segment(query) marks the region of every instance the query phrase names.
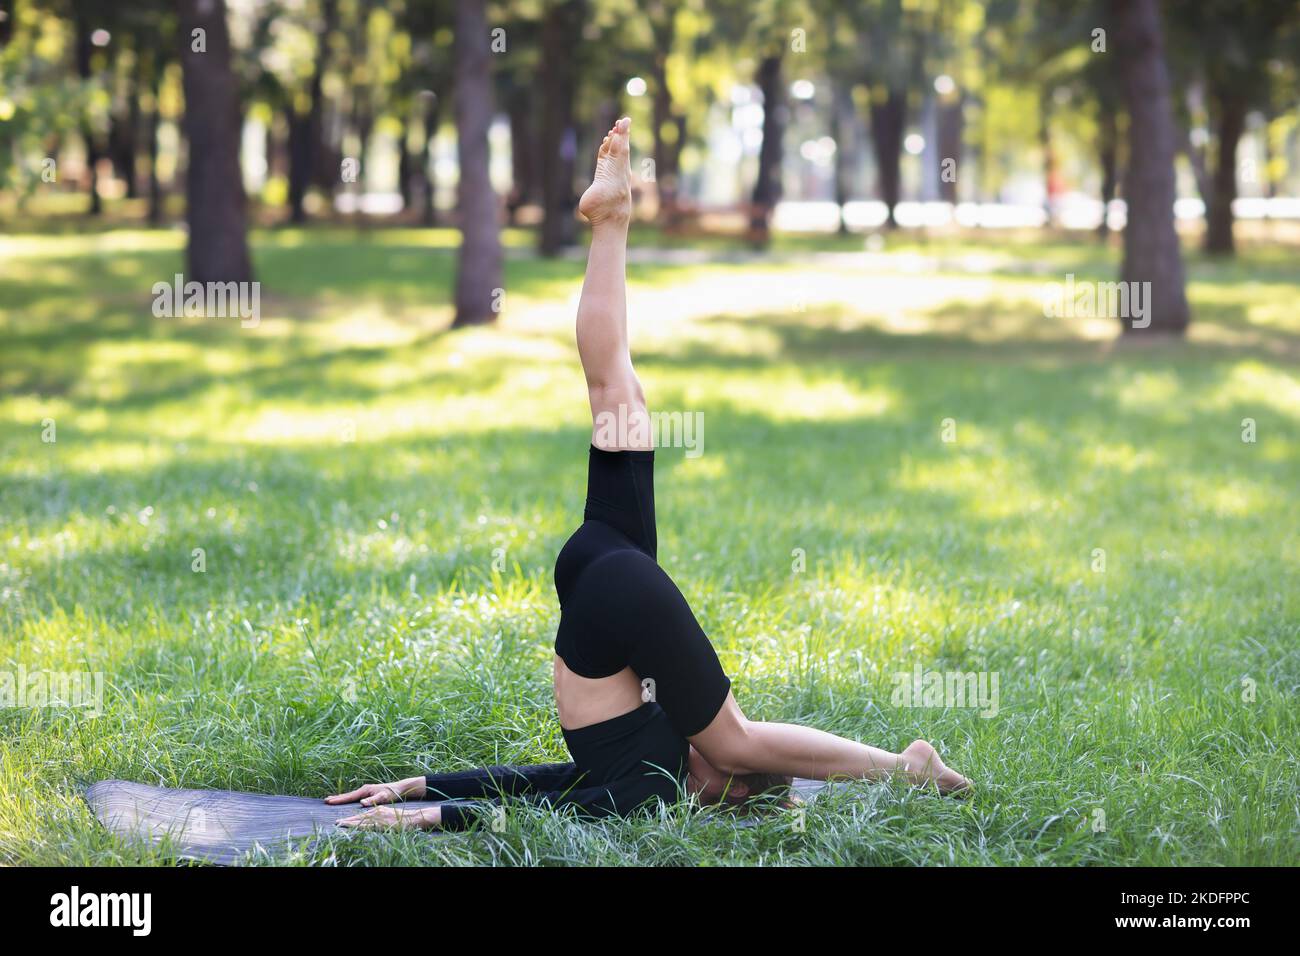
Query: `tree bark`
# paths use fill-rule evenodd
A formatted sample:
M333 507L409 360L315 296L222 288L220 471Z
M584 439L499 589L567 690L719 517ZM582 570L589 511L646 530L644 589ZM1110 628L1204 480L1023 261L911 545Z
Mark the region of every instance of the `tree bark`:
M436 136L441 114L441 98L436 95L429 95L426 99L422 134L423 138L420 156L420 175L423 186L422 207L422 221L424 226L433 228L437 223L436 196L437 178L435 168L431 163L432 153L432 145Z
M411 130L409 110L401 121L398 157L397 178L402 209L404 212L410 209L413 203L413 169L416 159L409 146Z
M852 152L849 144L854 140L852 124L853 110L852 97L848 84L840 78L831 78L834 85L832 93L830 134L835 143L833 178L834 196L838 211L838 234L847 235L849 230L845 215L845 208L851 197Z
M161 78L161 63L155 59L150 77L151 105L147 122L148 147L147 151L148 165L148 222L152 225L158 225L162 218L162 192L157 169L159 151L158 138L161 119L159 97Z
M1150 283L1145 328L1135 328L1133 317L1119 317L1125 334L1184 334L1190 317L1185 290L1184 266L1174 221L1175 178L1174 165L1176 139L1159 12L1155 0L1110 0L1118 63L1129 119L1129 148L1123 188L1127 211L1121 280L1127 283Z
M329 59L329 38L335 27L337 16L337 0L323 0L321 25L316 36L317 47L312 76L309 84L307 112L303 113L298 110L292 90L289 91L289 101L287 109L289 166L288 179L288 195L292 222L298 225L306 221L304 203L307 192L313 182L328 177L328 182L333 183L333 173L326 174L325 150L322 142L323 78Z
M1102 174L1100 196L1102 207L1101 219L1097 231L1098 236L1104 243L1109 235L1108 211L1110 202L1115 198L1118 181L1118 126L1114 110L1104 103L1099 118L1098 159Z
M80 119L79 130L85 148L88 177L89 214L96 217L102 213L102 204L98 189L98 164L100 157L98 138L89 117L83 111ZM87 82L92 76L91 60L93 55L93 45L91 41L92 28L88 18L87 10L84 4L77 4L73 6L75 42L75 55L79 79Z
M1232 204L1237 195L1236 156L1238 145L1245 126L1247 104L1243 97L1231 90L1224 90L1213 96L1217 109L1217 143L1216 160L1207 208L1204 250L1207 254L1232 256L1235 251Z
M231 69L231 51L224 0L183 0L180 12L185 109L184 126L188 142L187 203L188 231L187 265L191 282L251 282L253 276L246 235L245 196L239 162L240 126L237 81ZM205 31L206 52L194 51L192 37L196 28Z
M456 59L455 112L457 128L459 173L458 212L462 236L456 282L454 327L491 322L496 318L503 286L502 253L499 231L497 197L490 182L488 129L493 114L490 39L486 19L485 0L457 0L454 37Z
M546 257L557 256L562 248L575 242L576 228L573 212L575 204L573 185L576 133L573 126L574 99L577 81L576 62L572 48L575 38L581 35L585 4L582 0L563 0L548 7L542 26L542 76L543 98L541 140L541 181L543 219L539 233L539 253Z
M906 114L906 101L904 92L891 88L881 102L873 97L870 108L871 134L873 154L876 163L879 197L887 208L886 229L898 228L894 210L900 198L901 184L901 168L900 157Z
M956 205L958 198L956 172L961 166L965 94L957 94L951 102L940 101L937 105L937 132L938 142L937 157L940 165L939 176L939 188L940 198L945 202ZM945 178L948 171L945 167L946 160L953 160L951 178Z
M1056 182L1057 178L1055 153L1053 147L1051 135L1050 91L1043 90L1039 99L1039 139L1043 162L1044 212L1047 229L1055 228L1057 224Z
M762 58L759 65L757 79L763 101L764 119L757 177L752 195L749 228L749 240L756 245L764 246L769 243L772 216L782 193L781 181L785 106L782 98L781 53L769 53Z
M517 88L512 91L508 109L511 139L512 188L507 201L507 208L511 222L515 224L520 208L537 200L537 145L533 121L534 99L528 88Z
M310 184L313 155L310 132L311 126L309 116L298 113L291 99L285 114L288 131L289 168L288 173L288 196L291 223L300 224L306 221L305 198Z

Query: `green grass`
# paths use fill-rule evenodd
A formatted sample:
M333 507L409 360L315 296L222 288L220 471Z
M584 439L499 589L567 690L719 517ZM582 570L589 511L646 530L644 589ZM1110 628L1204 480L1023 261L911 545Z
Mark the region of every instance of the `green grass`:
M685 591L752 717L806 722L894 750L925 736L980 787L972 800L952 802L885 785L814 805L803 820L773 815L752 828L680 805L649 818L593 824L545 814L511 813L506 831L435 839L413 834L340 838L276 863L1291 864L1300 856L1299 558L1295 514L1300 462L1300 290L1292 253L1253 249L1239 263L1190 262L1195 335L1182 346L1114 349L1110 324L1045 320L1038 299L1047 280L1114 277L1114 253L1087 245L941 242L893 245L864 264L793 245L771 263L632 266L633 339L642 379L656 408L704 412L704 455L659 454L660 560ZM54 707L0 709L0 863L128 864L161 859L106 837L83 806L80 788L98 778L310 795L423 770L565 757L550 695L554 555L581 516L588 424L570 321L582 263L528 259L526 237L515 236L500 327L447 332L453 237L442 231L260 232L254 251L263 285L263 322L152 317L149 286L183 269L177 232L120 232L0 237L0 671L92 671L105 675L103 714ZM998 674L999 712L893 706L894 675L915 668ZM1242 419L1255 419L1258 441L1242 442ZM191 571L193 549L205 549L206 572ZM54 419L57 441L42 442L42 420ZM950 417L958 440L940 441Z

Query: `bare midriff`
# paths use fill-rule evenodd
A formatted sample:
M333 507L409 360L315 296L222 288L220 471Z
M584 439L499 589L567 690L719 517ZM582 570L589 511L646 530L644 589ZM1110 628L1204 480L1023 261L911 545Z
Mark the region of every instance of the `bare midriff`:
M599 678L586 678L572 672L558 655L554 657L554 691L560 724L564 730L576 730L629 713L642 705L641 686L636 675L629 666L610 676Z

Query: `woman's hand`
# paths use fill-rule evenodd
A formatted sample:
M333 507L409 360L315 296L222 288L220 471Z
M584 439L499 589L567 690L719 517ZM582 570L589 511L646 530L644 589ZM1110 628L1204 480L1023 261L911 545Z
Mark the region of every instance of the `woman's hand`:
M426 795L425 777L412 777L397 782L382 784L366 784L350 792L325 798L326 803L332 805L360 802L362 806L368 807L397 802L408 799L420 799Z
M440 808L435 806L416 809L403 809L384 806L335 821L338 826L352 828L385 830L390 829L432 829L440 825Z

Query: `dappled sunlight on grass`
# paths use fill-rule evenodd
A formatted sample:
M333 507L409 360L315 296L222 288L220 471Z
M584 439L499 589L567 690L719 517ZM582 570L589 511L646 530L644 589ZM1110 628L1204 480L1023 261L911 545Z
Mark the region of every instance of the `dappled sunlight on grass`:
M631 267L631 339L652 409L703 414L703 456L663 447L655 459L660 555L715 643L751 716L815 723L886 747L929 736L985 786L970 807L876 795L901 820L939 814L960 862L1130 863L1288 861L1294 858L1300 572L1293 502L1300 477L1300 377L1288 351L1300 335L1286 261L1192 264L1193 341L1154 350L1116 347L1114 322L1043 318L1041 289L1060 272L1109 278L1110 252L1090 246L891 244L888 254L677 266L645 261ZM571 327L582 261L508 260L506 308L496 326L449 331L454 232L333 230L259 232L256 253L266 284L262 323L152 318L147 291L182 263L181 235L146 231L34 238L0 266L0 515L0 666L102 669L111 701L94 734L72 714L1 712L0 780L49 793L26 815L0 800L0 861L103 859L65 834L92 832L69 795L91 778L130 775L177 784L313 794L355 778L512 760L559 760L565 751L549 703L555 553L581 517L590 420ZM896 677L919 666L1001 674L1000 714L892 705ZM1062 808L1099 806L1126 824L1084 842L1042 830ZM628 861L655 832L629 822L600 833ZM824 851L816 843L790 846L792 859ZM1242 678L1257 682L1258 700L1242 702ZM1148 753L1148 773L1132 772L1130 754ZM57 442L42 442L43 420L57 424ZM687 828L683 853L701 853Z

